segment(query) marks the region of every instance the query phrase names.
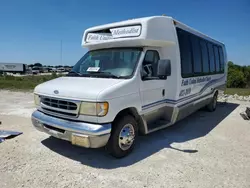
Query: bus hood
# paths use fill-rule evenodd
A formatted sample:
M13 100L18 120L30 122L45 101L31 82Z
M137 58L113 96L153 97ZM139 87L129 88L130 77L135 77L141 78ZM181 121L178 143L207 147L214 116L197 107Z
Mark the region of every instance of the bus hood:
M110 87L123 81L125 81L120 79L104 78L100 78L78 77L61 77L46 82L39 85L35 87L34 93L36 94L54 97L69 99L85 101L96 101L98 96L100 92Z

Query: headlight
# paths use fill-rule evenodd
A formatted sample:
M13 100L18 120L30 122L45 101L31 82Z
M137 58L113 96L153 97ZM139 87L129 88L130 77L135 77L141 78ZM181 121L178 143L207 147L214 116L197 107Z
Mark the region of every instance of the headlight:
M34 101L35 105L40 105L40 99L39 95L35 94L34 95Z
M80 114L84 115L99 116L105 116L107 114L109 105L108 104L107 102L100 103L88 102L82 102L80 108Z

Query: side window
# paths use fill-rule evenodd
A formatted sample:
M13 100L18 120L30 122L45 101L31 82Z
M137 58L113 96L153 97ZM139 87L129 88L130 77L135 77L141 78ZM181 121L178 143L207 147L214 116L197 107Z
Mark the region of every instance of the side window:
M177 33L179 45L180 53L181 65L181 69L182 77L189 77L193 75L193 67L191 59L192 56L191 51L191 47L188 33L180 29L177 29Z
M215 73L215 60L214 56L213 45L210 43L208 43L209 56L210 64L210 73L213 73L211 74Z
M225 64L224 59L224 54L222 48L223 47L219 47L219 51L220 65L220 72L224 72L224 62Z
M219 55L218 47L217 46L213 46L214 48L215 62L216 68L216 72L220 72L220 68Z
M191 38L192 48L193 60L194 72L195 74L199 74L202 73L202 69L201 56L201 51L199 43L199 39L197 37L193 36Z
M181 65L181 73L183 78L198 76L203 75L216 74L220 72L224 72L224 68L225 64L224 56L222 46L218 46L218 45L208 41L207 40L196 35L183 30L179 28L176 28L179 46Z
M209 67L210 69L209 65L209 61L208 50L206 42L203 40L200 41L201 51L202 56L203 72L205 74L209 74Z
M158 62L159 58L160 60L158 52L153 50L148 50L145 55L144 60L142 65L143 67L143 69L147 75L146 77L157 77L157 72Z

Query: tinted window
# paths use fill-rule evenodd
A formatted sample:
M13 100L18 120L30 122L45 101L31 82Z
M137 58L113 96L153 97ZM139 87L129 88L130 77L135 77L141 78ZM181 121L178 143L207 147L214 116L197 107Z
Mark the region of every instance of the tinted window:
M156 62L160 59L159 58L158 52L154 51L147 51L146 56L145 54L144 62L148 62L152 64L154 63L158 63Z
M111 49L99 50L95 50L87 52L77 63L73 68L73 71L83 75L90 76L94 73L97 72L105 72L102 74L98 74L101 78L101 76L106 75L105 76L114 74L113 75L121 77L126 77L131 76L136 67L138 61L140 57L141 52L141 48L113 48ZM131 59L128 62L127 59ZM91 67L94 71L91 71ZM133 59L131 60L132 55ZM96 69L92 68L96 67ZM107 72L107 74L104 73Z
M157 77L157 69L158 65L159 55L157 51L152 51L150 50L146 52L143 63L143 68L146 73L147 73L147 77Z
M201 73L202 71L201 56L201 51L199 43L199 39L197 37L193 36L191 38L192 47L193 61L194 69L194 73Z
M215 74L220 72L224 72L224 64L225 62L222 47L215 44L186 31L183 30L179 28L176 28L179 45L181 64L181 69L182 77L189 77L202 75Z
M215 58L216 72L220 72L220 67L219 54L218 47L216 46L214 46L214 52Z
M219 47L219 51L220 65L220 71L223 72L224 72L224 56L223 52L222 47Z
M210 62L210 73L215 73L215 60L214 62L215 58L214 59L213 45L210 43L208 43L209 58Z
M193 68L191 60L191 47L189 39L189 34L188 36L187 32L183 31L179 29L177 31L179 45L180 53L181 63L181 67L182 77L185 77L192 76L193 70Z
M205 73L209 73L209 64L208 51L206 42L203 40L200 41L201 51L202 56L203 72Z
M137 57L136 52L129 52L123 51L125 52L119 53L120 55L120 59L117 60L120 61L122 60L125 65L127 65L131 63L132 62L136 61L137 59Z

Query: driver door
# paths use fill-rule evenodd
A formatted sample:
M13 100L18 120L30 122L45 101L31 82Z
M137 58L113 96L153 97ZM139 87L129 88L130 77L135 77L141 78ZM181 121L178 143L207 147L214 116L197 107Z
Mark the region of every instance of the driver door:
M149 49L145 52L145 56L142 65L142 71L144 71L144 75L140 81L140 91L142 103L142 109L144 116L144 117L148 124L153 124L159 120L160 120L164 113L163 114L162 104L164 103L165 95L165 91L164 87L166 80L157 78L157 73L158 61L160 58L159 52L156 50L154 50Z

